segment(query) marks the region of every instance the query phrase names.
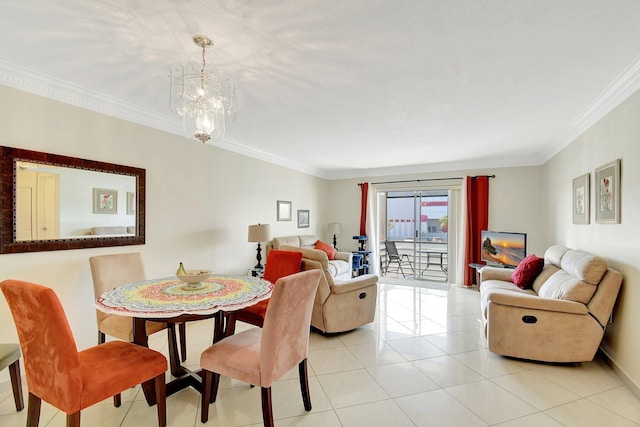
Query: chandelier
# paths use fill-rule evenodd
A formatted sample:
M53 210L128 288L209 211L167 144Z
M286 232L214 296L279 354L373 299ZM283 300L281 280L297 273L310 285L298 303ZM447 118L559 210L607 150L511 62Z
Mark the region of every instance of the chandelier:
M170 72L170 104L171 110L183 118L183 126L186 131L192 132L196 139L204 143L210 140L214 142L221 140L225 133L225 123L227 119L235 120L236 113L235 102L235 88L230 79L223 73L219 73L213 66L206 70L205 50L214 44L207 36L198 35L193 37L194 43L202 48L202 64L192 62L185 65L179 64L173 65Z

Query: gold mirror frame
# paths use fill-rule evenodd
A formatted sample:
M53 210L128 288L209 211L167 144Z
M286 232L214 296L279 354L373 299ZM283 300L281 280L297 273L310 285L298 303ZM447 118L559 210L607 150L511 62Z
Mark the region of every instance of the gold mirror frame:
M0 170L0 254L89 248L132 245L145 244L145 190L146 180L145 169L54 154L2 146L1 149ZM136 178L135 209L135 234L130 236L104 236L73 238L65 238L45 240L17 241L15 230L15 209L16 205L15 190L17 161L43 164L122 175L132 176Z

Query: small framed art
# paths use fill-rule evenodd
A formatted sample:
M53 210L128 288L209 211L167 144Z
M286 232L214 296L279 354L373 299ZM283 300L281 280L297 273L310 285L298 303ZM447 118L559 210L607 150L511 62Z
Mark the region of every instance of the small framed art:
M298 210L297 212L298 224L298 228L309 228L309 210Z
M277 221L292 221L292 203L289 201L277 201Z
M595 174L595 217L596 223L620 223L621 196L620 193L620 159L617 159L596 169Z
M590 174L588 173L574 179L572 188L573 200L572 199L573 224L589 224L590 218L589 210L590 206L590 192L589 188L590 184Z
M93 213L100 214L117 214L117 190L104 189L98 188L93 188Z

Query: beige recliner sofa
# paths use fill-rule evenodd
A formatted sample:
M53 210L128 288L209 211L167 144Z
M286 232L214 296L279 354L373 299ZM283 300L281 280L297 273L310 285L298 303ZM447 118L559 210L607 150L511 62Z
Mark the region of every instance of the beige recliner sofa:
M495 353L518 358L550 362L580 362L592 360L602 340L622 282L622 275L617 271L608 267L605 259L561 246L551 246L545 253L545 264L542 271L533 282L532 289L522 290L509 281L513 270L491 267L482 267L480 288L482 314L489 350Z
M336 280L344 280L352 278L352 252L346 252L338 251L335 255L333 260L328 260L327 272ZM314 249L315 246L319 239L316 235L297 235L293 236L274 237L271 242L268 243L266 249L267 253L272 248L277 250L284 246L290 246Z
M330 266L327 254L321 250L296 246L283 245L278 247L279 250L303 252L302 271L317 269L323 271L316 293L312 314L311 325L318 330L324 333L335 333L349 331L372 322L375 316L377 293L377 286L378 276L371 274L367 274L345 280L335 279L330 272Z

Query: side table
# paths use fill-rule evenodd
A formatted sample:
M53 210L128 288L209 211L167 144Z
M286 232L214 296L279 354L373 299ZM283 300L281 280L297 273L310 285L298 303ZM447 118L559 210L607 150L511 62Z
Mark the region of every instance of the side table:
M470 267L475 269L476 271L476 284L478 285L478 289L480 286L480 273L482 269L485 265L483 264L474 263L470 263L469 266Z

